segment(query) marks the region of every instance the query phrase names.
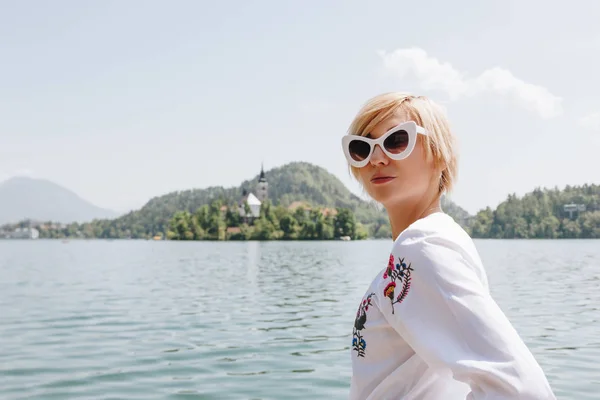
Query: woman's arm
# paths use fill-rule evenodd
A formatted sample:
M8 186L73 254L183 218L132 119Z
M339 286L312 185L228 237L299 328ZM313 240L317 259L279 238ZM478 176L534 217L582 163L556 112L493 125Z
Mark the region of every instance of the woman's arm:
M468 398L474 400L495 399L555 399L544 373L505 315L493 299L477 274L477 267L463 257L464 252L452 241L439 237L423 237L413 240L404 240L395 244L387 271L383 275L378 290L379 307L391 325L431 368L450 370L455 379L469 384L472 391Z

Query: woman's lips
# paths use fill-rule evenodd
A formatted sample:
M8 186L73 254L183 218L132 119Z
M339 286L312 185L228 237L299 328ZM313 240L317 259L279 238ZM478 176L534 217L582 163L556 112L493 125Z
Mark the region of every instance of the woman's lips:
M394 179L394 177L388 176L382 176L378 177L375 177L371 179L371 182L375 184L383 184L389 182Z

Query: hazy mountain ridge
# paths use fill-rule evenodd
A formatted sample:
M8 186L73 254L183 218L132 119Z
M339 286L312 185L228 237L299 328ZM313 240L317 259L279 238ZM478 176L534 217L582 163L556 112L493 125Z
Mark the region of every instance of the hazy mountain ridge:
M85 200L72 191L50 181L41 179L35 179L27 177L15 177L0 183L0 225L8 223L15 223L27 219L37 221L51 221L61 223L82 222L91 221L97 219L115 218L118 214L114 211L101 208Z

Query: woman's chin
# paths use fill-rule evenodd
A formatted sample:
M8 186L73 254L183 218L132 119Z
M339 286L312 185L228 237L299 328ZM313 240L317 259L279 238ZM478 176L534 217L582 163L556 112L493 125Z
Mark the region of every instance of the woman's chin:
M397 188L395 191L393 187L375 187L371 186L367 191L371 198L377 202L385 206L387 204L393 203L394 198L399 196L397 192L398 190Z
M417 191L408 188L401 185L391 185L389 186L376 187L370 187L367 192L371 198L382 205L387 209L410 203L416 199L421 198L426 194L424 193L419 195Z

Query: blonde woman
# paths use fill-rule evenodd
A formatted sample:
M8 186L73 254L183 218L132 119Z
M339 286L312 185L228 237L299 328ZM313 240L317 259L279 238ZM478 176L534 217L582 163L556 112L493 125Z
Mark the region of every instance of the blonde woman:
M351 399L396 399L415 400L494 399L549 400L555 397L542 370L505 315L490 295L486 273L473 242L466 232L440 208L440 196L451 189L457 174L456 146L446 117L439 107L426 97L400 93L387 93L369 100L358 113L342 140L344 153L354 175L372 198L384 206L389 216L394 240L388 264L373 280L359 305L353 330Z

